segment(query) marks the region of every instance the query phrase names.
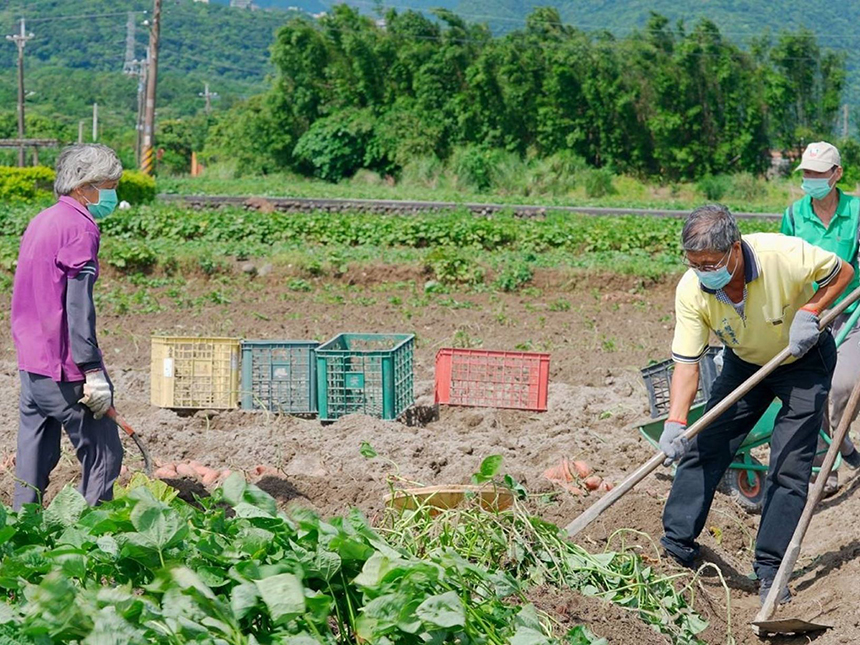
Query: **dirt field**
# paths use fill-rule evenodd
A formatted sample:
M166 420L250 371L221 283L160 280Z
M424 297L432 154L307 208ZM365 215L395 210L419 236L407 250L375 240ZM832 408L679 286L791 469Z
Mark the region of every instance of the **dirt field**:
M653 452L637 432L635 422L647 416L647 397L637 368L669 355L673 283L643 284L633 279L553 273L536 276L539 292L524 294L448 294L459 306L432 301L403 311L410 280L423 287L425 277L405 269L378 268L351 272L326 287L339 298L318 297L325 284L314 281L312 294L287 289L288 271L276 269L263 278L236 277L230 303L209 302L194 310L115 314L106 306L99 319L101 345L117 388L116 406L147 440L153 457L162 461L196 460L208 466L243 470L285 505L303 504L330 516L357 505L371 518L381 509L386 475L394 469L405 479L426 484L465 483L486 455L502 454L505 470L533 492L557 491L541 474L564 457L587 459L603 477L616 482ZM544 414L444 407L438 420L417 427L354 416L324 427L317 421L241 411L184 415L149 405L149 336L153 331L186 335L225 335L277 339L327 338L344 331L415 332L417 394L420 405L432 403L434 355L440 347L464 342L490 349L511 349L523 344L552 353L549 411ZM811 528L792 587L798 597L785 613L832 624L836 628L815 638L781 638L772 643L860 643L860 529L854 519L860 512L860 478L844 469L842 492L824 503ZM740 511L728 498L718 494L703 540L707 561L718 565L730 590L730 603L717 574L707 572L697 593L697 606L712 622L705 640L722 644L731 633L739 644L759 642L747 625L758 609L756 586L748 577L757 519ZM600 551L610 540L637 544L658 568L669 570L650 540L636 533L612 534L623 527L645 532L655 541L661 535L660 514L671 481L664 471L650 478L592 525L581 539L588 548ZM620 608L549 589L538 589L531 600L572 625L582 621L614 643L658 643L663 638ZM17 425L18 377L6 314L0 329L0 453L14 454ZM560 493L553 502L536 504L536 511L562 526L595 499ZM77 464L68 444L50 492L76 478ZM200 276L186 286L191 295L212 292L212 284ZM8 503L13 483L10 472L0 473L0 499ZM367 460L358 453L362 440L371 443L382 458ZM98 287L104 290L134 288L105 276ZM133 444L126 444L129 468L142 466ZM261 479L253 474L257 464L276 468ZM206 492L198 483L178 482L186 491ZM166 300L166 287L151 289L156 299ZM0 311L9 312L9 295L0 296ZM727 606L731 612L731 628L726 624Z

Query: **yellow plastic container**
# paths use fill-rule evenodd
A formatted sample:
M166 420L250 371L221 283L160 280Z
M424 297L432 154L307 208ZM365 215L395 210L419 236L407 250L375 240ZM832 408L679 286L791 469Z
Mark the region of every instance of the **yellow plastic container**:
M238 407L240 370L240 339L234 338L185 337L153 336L151 340L151 403L158 407L176 409L232 409Z

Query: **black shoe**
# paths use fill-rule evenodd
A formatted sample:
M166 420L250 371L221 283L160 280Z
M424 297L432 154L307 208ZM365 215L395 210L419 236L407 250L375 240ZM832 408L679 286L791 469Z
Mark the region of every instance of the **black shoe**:
M664 548L663 553L664 557L672 560L676 564L683 568L691 570L695 570L695 560L691 561L685 560Z
M860 468L860 452L856 449L846 456L843 456L843 460L850 468L855 470Z
M773 580L763 580L760 585L760 600L763 606L770 591ZM777 604L780 605L790 603L792 599L791 593L787 585L783 589L781 594L778 599Z

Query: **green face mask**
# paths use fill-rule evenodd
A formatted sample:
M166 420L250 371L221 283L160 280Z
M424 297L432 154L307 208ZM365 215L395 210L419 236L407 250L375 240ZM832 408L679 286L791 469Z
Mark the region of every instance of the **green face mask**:
M116 189L97 189L99 193L99 201L96 203L91 203L87 205L87 209L95 219L100 219L108 216L115 210L118 202Z

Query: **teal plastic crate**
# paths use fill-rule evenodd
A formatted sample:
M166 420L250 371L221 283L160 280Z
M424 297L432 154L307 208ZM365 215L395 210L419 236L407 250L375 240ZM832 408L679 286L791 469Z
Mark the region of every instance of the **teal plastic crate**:
M317 411L315 350L320 344L314 341L283 341L250 340L241 342L242 356L242 371L241 404L244 410L265 410L287 414L311 414Z
M414 334L373 334L346 333L338 335L316 349L318 406L320 420L335 420L349 414L361 413L383 419L395 419L414 403L413 374Z

